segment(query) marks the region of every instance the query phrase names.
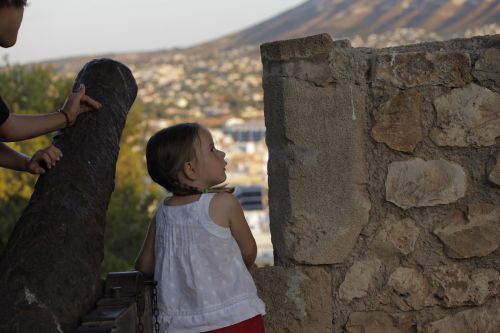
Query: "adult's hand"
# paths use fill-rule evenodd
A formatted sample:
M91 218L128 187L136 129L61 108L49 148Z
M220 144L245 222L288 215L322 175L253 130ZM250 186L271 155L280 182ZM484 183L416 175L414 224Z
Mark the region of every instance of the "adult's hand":
M26 170L33 174L44 174L46 171L46 169L51 169L59 161L63 154L57 147L52 145L48 147L37 151L31 158L27 163Z
M61 109L68 117L69 125L73 125L75 122L79 114L93 110L98 109L102 107L102 104L85 94L85 84L81 84L76 92L72 92L66 99Z

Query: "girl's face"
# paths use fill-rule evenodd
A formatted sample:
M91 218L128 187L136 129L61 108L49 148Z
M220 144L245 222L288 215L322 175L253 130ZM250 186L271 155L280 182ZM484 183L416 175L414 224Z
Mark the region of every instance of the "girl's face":
M213 139L210 133L205 128L201 128L198 132L199 144L196 144L196 159L195 164L199 177L198 179L203 187L209 188L222 183L226 180L226 172L225 167L227 163L224 159L226 155L225 153L215 148Z

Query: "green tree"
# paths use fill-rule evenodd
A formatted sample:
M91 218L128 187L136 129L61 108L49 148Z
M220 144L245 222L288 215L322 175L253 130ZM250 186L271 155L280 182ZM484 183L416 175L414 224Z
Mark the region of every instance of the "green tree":
M40 114L53 112L62 105L67 94L71 88L71 81L67 78L55 76L52 68L39 66L12 66L8 64L0 70L0 94L13 113L22 114ZM20 216L32 193L37 177L24 172L19 172L0 168L0 225L0 253L4 248L15 223ZM26 154L31 155L38 150L49 145L51 141L51 135L46 135L29 140L8 144L13 148Z
M126 126L122 134L120 152L117 164L115 186L107 212L105 239L105 255L102 267L103 273L132 269L134 260L140 248L159 193L159 188L152 185L147 176L144 157L145 129L143 125L144 107L140 102L136 102L128 114ZM72 79L56 75L50 67L32 66L8 66L0 69L0 94L14 113L24 114L51 113L62 105L71 88ZM2 252L15 223L19 219L31 196L37 177L26 173L0 168L0 252ZM16 149L28 155L50 144L52 135L47 135L28 140L9 144Z
M107 212L105 238L105 255L102 269L103 273L133 269L133 263L141 246L159 194L159 189L150 182L147 174L145 162L145 126L143 125L144 107L140 102L136 102L129 112L126 125L122 136L116 173L115 188Z

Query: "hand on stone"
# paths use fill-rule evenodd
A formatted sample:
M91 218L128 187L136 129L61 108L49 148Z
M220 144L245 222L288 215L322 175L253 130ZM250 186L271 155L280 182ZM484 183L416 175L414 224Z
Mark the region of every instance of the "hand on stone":
M66 99L61 109L68 115L69 121L69 125L73 125L75 122L79 114L93 110L101 108L103 105L85 94L85 84L81 84L76 92L72 92Z
M59 161L62 156L62 152L55 146L52 145L48 147L37 151L31 158L27 163L26 170L33 174L44 174L46 171L46 169L51 169Z

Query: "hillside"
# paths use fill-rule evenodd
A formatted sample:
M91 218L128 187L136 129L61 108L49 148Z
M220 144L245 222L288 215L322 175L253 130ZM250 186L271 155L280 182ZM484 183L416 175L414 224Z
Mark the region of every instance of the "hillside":
M497 31L500 23L500 0L310 0L295 8L281 14L271 19L241 31L192 48L193 51L237 48L246 45L256 45L270 41L302 37L324 32L329 33L334 39L347 38L361 38L365 39L372 34L384 34L410 30L415 30L420 36L428 34L434 39L446 39L463 36L475 29L479 29L489 25L496 25Z
M302 37L327 32L335 39L349 38L354 47L362 46L375 48L462 37L500 33L500 0L310 0L294 8L270 19L243 30L190 48L170 50L160 50L153 52L138 52L134 53L99 55L56 60L48 62L60 71L77 71L81 64L94 57L111 57L127 63L156 62L168 54L180 53L203 56L207 56L213 52L237 49L247 45L253 48L265 42ZM258 58L258 48L255 53Z

